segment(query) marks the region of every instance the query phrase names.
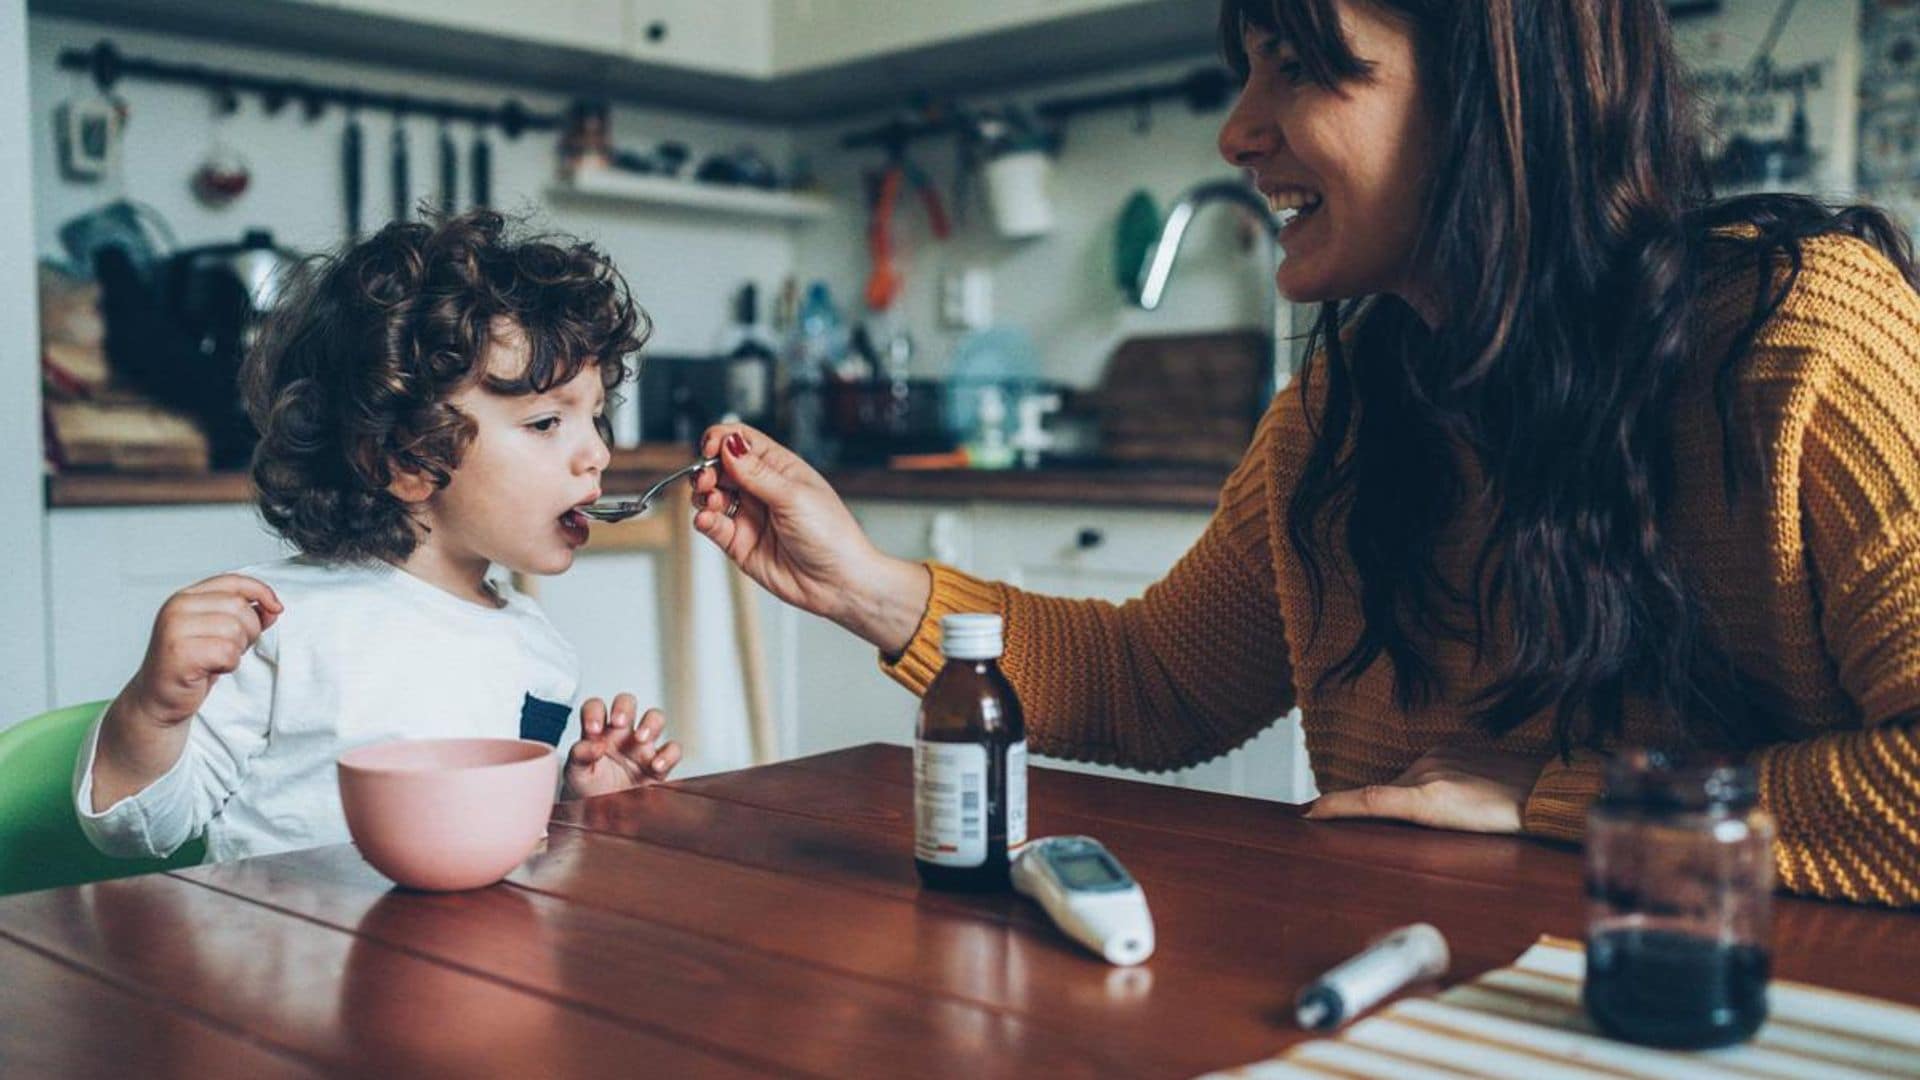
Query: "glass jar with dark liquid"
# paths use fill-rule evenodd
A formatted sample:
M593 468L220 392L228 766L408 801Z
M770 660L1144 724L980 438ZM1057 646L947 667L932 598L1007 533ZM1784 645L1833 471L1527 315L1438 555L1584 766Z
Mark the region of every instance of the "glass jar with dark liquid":
M1607 1035L1652 1046L1693 1049L1731 1045L1750 1038L1767 1017L1774 828L1770 815L1756 807L1757 783L1751 766L1689 760L1657 751L1629 751L1610 763L1604 793L1590 812L1587 839L1587 892L1589 901L1584 1002L1592 1021Z

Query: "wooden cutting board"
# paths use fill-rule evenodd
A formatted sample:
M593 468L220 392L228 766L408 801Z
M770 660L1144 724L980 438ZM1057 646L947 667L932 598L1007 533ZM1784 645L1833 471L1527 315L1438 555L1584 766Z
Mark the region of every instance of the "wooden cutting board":
M1135 337L1124 341L1111 355L1097 393L1103 455L1116 461L1233 467L1242 458L1265 402L1262 398L1270 362L1269 337L1253 330Z
M92 401L88 402L51 402L47 404L49 438L53 440L52 455L63 469L105 468L138 471L206 471L209 466L209 448L205 436L187 417L144 402L115 403Z

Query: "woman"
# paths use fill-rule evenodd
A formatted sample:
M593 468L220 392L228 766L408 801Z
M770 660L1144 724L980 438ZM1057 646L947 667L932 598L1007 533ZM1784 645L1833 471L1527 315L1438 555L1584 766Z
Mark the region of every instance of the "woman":
M1712 201L1660 0L1224 0L1223 40L1246 84L1220 135L1220 152L1293 217L1276 283L1290 300L1322 302L1315 363L1269 410L1201 542L1145 597L1121 606L1047 598L879 553L817 473L756 431L716 428L705 443L726 465L697 484L695 525L781 599L833 619L879 648L893 677L922 691L937 666L938 617L954 610L1002 611L1009 621L1006 668L1026 703L1035 752L1149 768L1181 768L1233 749L1297 703L1322 796L1310 817L1391 817L1444 828L1578 839L1607 748L1627 744L1707 745L1747 756L1780 827L1779 871L1790 890L1892 904L1920 904L1920 302L1911 250L1884 216L1781 195Z

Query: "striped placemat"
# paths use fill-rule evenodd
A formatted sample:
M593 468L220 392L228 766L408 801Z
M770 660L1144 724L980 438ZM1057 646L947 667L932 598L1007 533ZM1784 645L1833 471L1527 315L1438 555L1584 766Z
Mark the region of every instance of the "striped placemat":
M1298 1044L1279 1057L1209 1075L1205 1080L1324 1080L1328 1078L1457 1078L1462 1075L1535 1080L1585 1080L1598 1077L1697 1078L1825 1078L1920 1077L1920 1009L1777 979L1769 986L1769 1018L1753 1040L1736 1047L1700 1052L1660 1051L1600 1037L1580 1005L1585 951L1580 943L1545 936L1514 963L1432 997L1405 999L1329 1038Z

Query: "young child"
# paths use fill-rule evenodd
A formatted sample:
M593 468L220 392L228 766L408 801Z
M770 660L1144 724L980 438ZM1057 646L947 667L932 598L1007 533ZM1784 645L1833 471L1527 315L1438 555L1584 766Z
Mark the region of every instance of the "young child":
M174 594L158 612L145 661L89 734L75 771L75 803L86 835L109 855L162 857L202 833L213 861L348 840L334 772L338 754L354 746L395 738L482 736L536 738L559 746L579 680L575 654L532 601L489 570L552 575L568 569L588 530L577 507L596 500L608 458L602 408L648 328L616 269L592 246L510 237L500 216L481 210L435 225L395 224L337 257L309 263L268 325L242 376L248 409L262 436L252 466L262 515L301 555L206 580ZM565 795L600 795L665 777L681 755L674 743L656 747L664 718L621 693L609 711L599 699L586 701L564 771Z

